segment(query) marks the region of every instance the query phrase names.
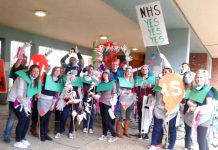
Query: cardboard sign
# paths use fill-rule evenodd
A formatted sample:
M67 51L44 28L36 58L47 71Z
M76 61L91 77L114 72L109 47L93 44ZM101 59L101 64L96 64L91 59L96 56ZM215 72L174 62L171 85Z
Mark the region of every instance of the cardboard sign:
M173 73L169 73L162 77L159 82L159 86L162 87L161 93L163 94L163 100L165 104L165 109L167 110L167 114L169 114L179 105L183 98L185 93L183 82L182 80L177 74Z
M2 59L0 59L0 93L6 93L7 91L6 79L5 75L4 60Z
M139 23L141 30L143 38L144 46L146 47L151 46L164 45L169 44L164 20L163 15L161 8L160 2L158 1L156 2L150 3L136 6L136 10L138 18Z
M96 91L96 92L100 92L109 91L113 89L113 86L115 82L113 79L113 81L106 83L102 82L98 84Z
M32 55L30 62L29 67L34 64L38 65L40 69L40 74L41 80L43 83L44 77L44 75L45 71L49 69L48 61L47 60L45 56L46 55L37 54L33 54L35 55Z

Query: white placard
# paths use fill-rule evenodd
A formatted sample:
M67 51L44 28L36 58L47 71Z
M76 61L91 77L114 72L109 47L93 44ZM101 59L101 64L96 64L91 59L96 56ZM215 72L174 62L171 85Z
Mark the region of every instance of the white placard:
M161 8L160 2L159 1L155 1L157 2L154 2L146 4L136 6L136 10L138 18L139 23L141 30L143 38L144 46L147 47L151 46L164 45L169 44L168 38L167 34L164 20L163 15Z

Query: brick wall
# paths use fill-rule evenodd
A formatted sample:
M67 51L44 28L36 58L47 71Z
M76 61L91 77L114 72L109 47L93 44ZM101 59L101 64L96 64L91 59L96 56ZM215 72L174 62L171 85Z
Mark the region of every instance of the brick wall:
M192 72L195 72L199 69L208 69L208 57L206 53L191 53L190 56L189 61L190 67Z
M217 88L215 89L218 89L218 58L213 58L212 61L212 71L211 82L210 80L211 85L212 85Z

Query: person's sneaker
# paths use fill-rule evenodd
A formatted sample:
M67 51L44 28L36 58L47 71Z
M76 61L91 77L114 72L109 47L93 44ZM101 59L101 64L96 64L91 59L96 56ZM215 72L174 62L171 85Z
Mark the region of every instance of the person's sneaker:
M10 138L4 138L4 142L9 144L10 142Z
M21 142L16 142L15 144L14 142L14 147L20 148L23 149L25 149L29 147Z
M157 146L156 144L156 149L162 148L163 145L162 144L158 144Z
M156 147L153 145L151 145L149 149L150 150L156 150Z
M87 128L84 128L83 131L85 133L87 133Z
M93 134L93 129L89 129L89 133Z
M41 136L40 139L40 141L44 142L45 141L45 137L43 136Z
M73 133L69 133L69 138L72 139L73 137Z
M60 138L62 134L61 133L57 133L55 136L56 139Z
M107 136L103 135L102 135L97 139L100 140L107 140Z
M21 140L21 141L24 145L29 146L31 144L26 140Z
M143 138L145 140L149 140L149 138L148 134L145 134Z
M46 139L44 140L52 141L53 139L49 136L47 134L44 138Z
M138 139L142 139L142 135L140 134L138 134Z
M115 137L111 136L108 140L108 142L111 142L109 143L114 142L117 140L117 137Z

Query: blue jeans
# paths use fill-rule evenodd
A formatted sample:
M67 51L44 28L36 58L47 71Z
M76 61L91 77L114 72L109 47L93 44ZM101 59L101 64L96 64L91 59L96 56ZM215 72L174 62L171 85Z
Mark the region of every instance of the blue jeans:
M190 149L192 141L191 138L191 134L192 128L185 123L185 148Z
M112 120L110 117L108 110L109 109L112 107L100 102L100 111L102 119L103 135L107 136L108 129L110 131L112 136L114 137L116 136L114 126L114 121L115 119Z
M9 114L6 125L4 133L4 138L5 140L9 140L10 138L11 132L13 128L14 122L16 118L16 116L10 105L9 106Z
M73 125L72 127L73 122L73 118L71 114L72 110L72 105L66 105L63 110L63 112L61 112L60 120L60 124L59 133L61 133L61 134L65 132L65 126L68 118L70 115L70 122L69 133L72 133L73 129Z
M152 138L151 145L157 146L155 145L159 144L158 141L161 131L163 128L163 120L161 119L159 119L154 116L154 125L152 134ZM169 144L168 149L173 149L175 144L176 138L176 128L175 123L176 125L176 119L177 115L169 121L169 133L166 134L169 134Z

